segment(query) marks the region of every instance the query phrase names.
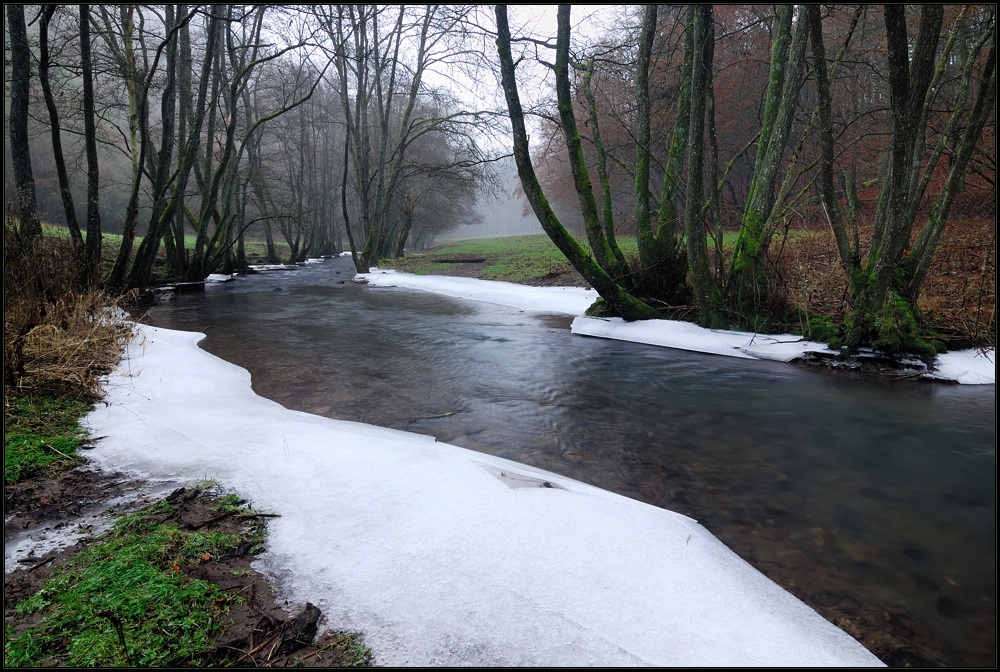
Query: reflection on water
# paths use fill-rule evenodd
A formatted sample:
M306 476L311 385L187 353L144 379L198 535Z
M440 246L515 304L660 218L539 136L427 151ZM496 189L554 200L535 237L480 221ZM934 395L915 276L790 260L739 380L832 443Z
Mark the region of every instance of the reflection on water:
M155 325L208 333L204 348L251 371L256 392L297 410L428 434L445 441L540 467L694 517L743 557L860 639L890 663L993 665L995 656L995 388L853 378L779 363L752 362L570 335L568 318L536 315L413 291L352 285L350 260L336 260L290 272L241 279L155 308L149 318Z

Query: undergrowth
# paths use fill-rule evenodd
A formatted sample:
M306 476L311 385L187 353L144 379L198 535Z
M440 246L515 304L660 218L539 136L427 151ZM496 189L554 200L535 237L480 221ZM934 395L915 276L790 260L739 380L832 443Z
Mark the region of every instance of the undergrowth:
M56 238L25 239L8 218L4 221L4 380L5 400L11 396L42 395L100 397L100 377L118 362L121 345L131 336L131 328L118 304L119 300L92 286L82 277L81 262L70 241Z

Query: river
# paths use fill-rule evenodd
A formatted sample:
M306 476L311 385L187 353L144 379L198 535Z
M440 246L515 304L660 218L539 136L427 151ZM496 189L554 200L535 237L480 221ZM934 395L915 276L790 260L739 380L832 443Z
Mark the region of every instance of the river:
M995 665L996 457L995 386L962 386L911 380L893 381L772 362L742 360L571 335L568 317L535 314L410 290L354 286L350 259L336 259L292 271L245 277L153 307L146 320L157 326L207 333L203 348L251 371L255 392L293 409L432 435L443 441L540 467L697 519L737 553L859 639L890 664L989 666Z

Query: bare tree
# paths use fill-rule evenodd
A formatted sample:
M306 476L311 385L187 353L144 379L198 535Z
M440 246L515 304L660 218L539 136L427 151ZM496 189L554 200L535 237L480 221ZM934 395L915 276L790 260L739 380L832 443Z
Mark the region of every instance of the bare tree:
M52 93L49 74L50 66L49 41L49 25L56 10L57 5L47 5L42 8L40 16L39 39L40 52L39 59L39 78L49 118L51 139L54 159L60 188L60 195L64 209L67 225L76 250L82 256L84 252L84 244L77 218L62 146L59 113Z
M916 301L956 196L961 191L977 143L995 104L996 87L995 16L989 16L966 57L950 103L951 112L937 140L928 146L931 106L941 93L938 87L947 69L957 34L968 17L960 16L943 48L939 49L943 27L941 6L922 6L915 41L909 42L904 7L892 5L883 8L888 55L891 146L879 194L870 249L865 258L855 238L853 245L836 194L830 84L825 65L826 58L818 8L809 7L815 72L816 71L821 134L822 182L827 215L836 238L841 264L848 276L855 303L848 321L846 343L853 348L866 343L890 352L915 351L929 357L934 348L921 337ZM951 159L945 182L931 208L925 225L911 248L910 243L916 218L934 170L947 150ZM989 48L985 60L979 57L988 42Z
M520 102L511 47L511 35L505 5L498 5L496 9L497 29L497 45L500 62L502 83L513 130L515 160L525 196L546 233L584 278L591 283L613 312L627 319L647 319L658 315L654 308L633 296L612 277L601 265L565 228L555 215L543 193L531 162L523 109ZM559 11L555 69L562 127L571 156L580 151L579 138L573 118L573 107L569 88L568 61L570 31L569 6L561 6ZM586 167L578 157L574 163L574 179L580 201L585 204L583 216L592 218L587 227L588 234L603 236L597 217L597 208Z
M11 48L11 104L9 117L11 156L15 181L19 230L26 240L39 239L42 232L36 209L35 184L32 170L29 146L28 127L29 94L31 74L31 56L25 21L24 5L5 5Z

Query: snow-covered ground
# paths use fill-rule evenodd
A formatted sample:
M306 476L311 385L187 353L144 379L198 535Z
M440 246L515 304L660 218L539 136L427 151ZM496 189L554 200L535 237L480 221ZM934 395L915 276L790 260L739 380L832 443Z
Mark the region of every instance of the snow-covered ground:
M576 287L534 287L504 282L489 281L463 277L417 275L390 270L372 269L371 273L354 276L374 286L418 289L452 297L485 302L515 308L519 310L574 315L581 315L599 296L595 290Z
M208 477L282 516L272 521L268 552L259 562L295 606L310 600L322 608L332 626L363 631L379 665L714 665L881 665L871 653L734 554L705 529L689 518L534 468L438 442L430 437L294 412L252 393L249 373L196 347L203 335L144 327L107 383L107 399L85 421L94 435L103 437L91 453L98 464L155 479L193 480ZM747 358L791 359L798 353L826 347L790 336L766 336L704 330L692 324L576 318L574 332ZM533 311L580 315L597 296L592 290L532 287L448 277L418 276L378 271L362 276L370 285L408 287ZM995 365L973 352L941 357L934 375L964 382L995 383Z
M412 288L449 296L493 303L524 310L565 314L577 316L572 325L572 333L742 358L790 361L810 352L833 354L826 344L808 341L792 334L770 335L704 329L692 323L668 320L626 322L619 318L585 318L583 314L598 296L593 289L570 288L530 287L509 283L443 276L425 276L375 269L371 273L356 276L373 286ZM983 351L971 350L946 353L937 357L934 369L925 377L955 381L965 384L995 384L995 349L988 349Z
M573 666L637 665L701 666L881 665L861 645L735 555L702 526L687 517L518 463L435 442L434 438L292 411L252 393L249 373L196 347L203 335L144 327L107 383L106 400L85 421L93 435L102 437L91 454L100 466L131 471L148 478L190 480L208 477L282 516L270 522L269 550L259 562L295 605L310 601L321 607L334 627L361 630L382 665Z

